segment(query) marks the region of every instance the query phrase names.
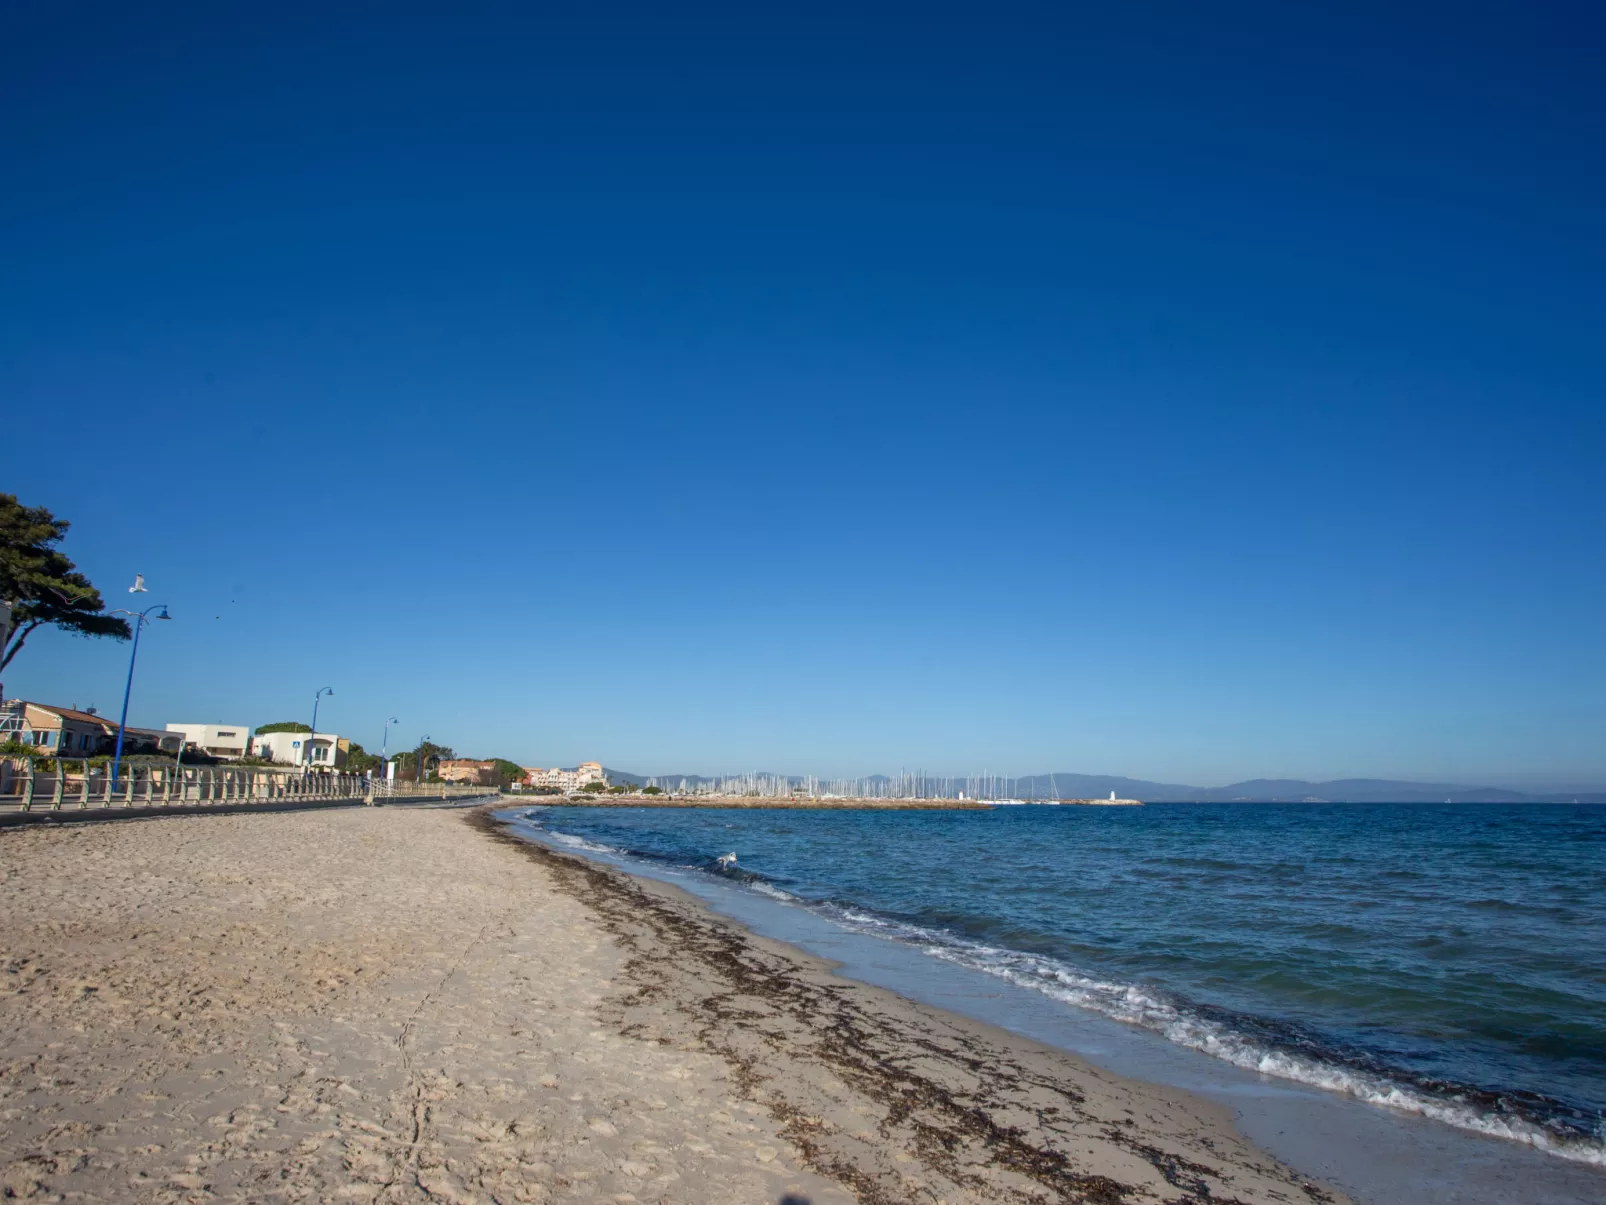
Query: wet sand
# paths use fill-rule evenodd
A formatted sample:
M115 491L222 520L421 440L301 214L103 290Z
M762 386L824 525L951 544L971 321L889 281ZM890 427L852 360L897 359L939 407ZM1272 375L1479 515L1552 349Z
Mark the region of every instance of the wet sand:
M1239 1138L1223 1108L1179 1092L1122 1079L1053 1049L831 974L828 965L713 916L680 892L507 838L484 811L385 808L258 815L200 816L0 832L0 898L6 917L0 1014L0 1194L34 1200L212 1200L770 1202L1343 1202L1341 1195L1289 1171Z

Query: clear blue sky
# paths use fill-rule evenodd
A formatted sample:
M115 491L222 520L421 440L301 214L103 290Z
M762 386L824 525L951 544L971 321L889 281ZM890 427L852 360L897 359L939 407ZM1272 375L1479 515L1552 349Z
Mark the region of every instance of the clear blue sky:
M1377 775L1513 783L1606 781L1606 176L1599 6L1282 4L867 6L65 5L11 4L0 28L6 186L0 193L0 487L74 521L66 548L119 605L136 571L176 616L142 642L133 721L306 719L315 689L332 684L324 725L374 747L385 715L472 754L667 771L1081 770L1209 784L1255 775ZM39 636L6 674L7 693L115 710L127 646Z

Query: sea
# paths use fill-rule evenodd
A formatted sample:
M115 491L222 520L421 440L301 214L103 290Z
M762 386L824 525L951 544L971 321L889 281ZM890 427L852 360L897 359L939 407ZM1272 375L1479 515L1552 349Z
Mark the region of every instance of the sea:
M522 826L549 843L645 869L810 915L811 924L892 944L933 967L986 976L1069 1016L1090 1014L1240 1069L1595 1169L1606 1200L1606 805L1151 804L1140 807L1015 806L978 810L902 811L538 807L518 810Z

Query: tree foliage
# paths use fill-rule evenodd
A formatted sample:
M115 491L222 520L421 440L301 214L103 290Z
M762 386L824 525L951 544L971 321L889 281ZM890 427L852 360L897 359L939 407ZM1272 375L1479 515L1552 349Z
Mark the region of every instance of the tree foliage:
M384 761L377 755L368 753L363 746L356 742L351 742L347 752L347 760L343 771L350 774L363 774L380 768Z
M133 633L125 619L104 614L104 603L99 592L57 547L70 528L68 521L56 519L47 508L23 506L14 495L0 493L0 599L13 604L12 631L0 657L1 670L20 652L29 635L40 626L53 626L79 635L127 640Z
M453 760L455 755L452 748L426 741L421 745L426 770L443 760ZM415 766L420 750L419 746L412 749L399 752L393 757L399 769L411 769Z
M311 728L303 723L295 721L282 721L259 726L255 730L257 735L262 735L285 732L303 734L311 732Z
M498 781L504 787L514 782L522 782L526 775L524 768L517 763L504 758L492 758Z
M596 793L605 792L608 788L606 784L600 781L593 781L583 786L582 791L590 793Z
M663 793L660 787L653 786L648 786L641 791L642 795L658 795Z

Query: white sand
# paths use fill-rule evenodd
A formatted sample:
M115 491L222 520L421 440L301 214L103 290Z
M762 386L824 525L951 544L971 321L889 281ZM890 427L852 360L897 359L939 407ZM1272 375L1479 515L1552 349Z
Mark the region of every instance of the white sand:
M805 955L747 937L671 892L488 836L455 811L389 808L177 818L0 831L0 905L5 916L0 1028L0 1194L35 1200L176 1201L210 1200L772 1202L1146 1201L1338 1201L1242 1143L1220 1110L1181 1094L1122 1080L1030 1043L835 977Z

